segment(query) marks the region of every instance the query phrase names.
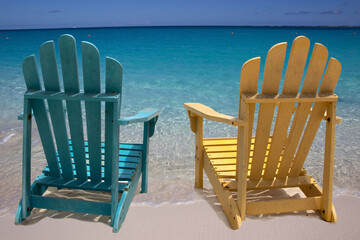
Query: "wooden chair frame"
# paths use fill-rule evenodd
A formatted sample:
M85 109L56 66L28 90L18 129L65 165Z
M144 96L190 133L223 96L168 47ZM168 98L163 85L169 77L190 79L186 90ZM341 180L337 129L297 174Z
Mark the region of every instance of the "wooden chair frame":
M185 103L184 106L188 112L191 130L195 133L195 188L203 188L203 170L204 170L233 229L239 228L246 215L250 215L289 212L307 210L318 210L325 221L336 222L337 218L332 199L334 162L335 130L336 124L341 122L341 118L336 116L336 105L338 98L333 92L341 70L341 65L336 59L331 58L319 91L308 83L313 79L316 60L322 54L326 61L327 55L322 45L316 44L311 61L302 92L298 94L295 86L292 91L285 92L292 87L289 81L292 69L302 70L304 66L291 65L291 61L299 63L299 58L305 66L306 56L298 56L305 51L300 51L303 46L308 49L309 41L306 37L298 37L294 42L285 79L286 88L278 95L276 86L272 91L267 91L264 78L263 93L257 93L257 81L259 74L260 58L254 58L244 64L241 74L241 80L238 118L219 113L208 107L198 103ZM257 146L252 133L254 120L255 104L259 104L262 116L271 120L267 131L269 135L274 110L277 105L279 117L281 109L297 106L293 111L299 111L303 108L308 107L306 116L311 115L303 137L311 143L307 145L301 142L294 161L288 163L290 168L289 172L281 173L281 162L268 163L264 160L259 163L255 163L254 147L263 148L263 157L266 151L276 151L276 149L271 149L272 136L263 134ZM302 166L322 118L326 123L326 129L323 178L323 188L321 189L314 179L306 173ZM306 196L305 198L257 201L251 202L247 201L247 191L254 190L284 188L291 188L299 187ZM203 138L203 119L229 124L238 128L238 138ZM211 160L212 151L230 155L223 151L230 151L230 146L224 145L215 149L213 145L216 140L224 143L232 141L233 157L236 151L236 161L232 165L217 166L215 158ZM282 43L274 46L269 52L267 61L276 61L278 57L271 59L271 55L282 51L281 57L282 62L286 54L282 48L287 44ZM279 127L272 133L287 135L287 126L283 130ZM223 172L225 168L235 170L235 175ZM257 124L257 134L261 135L265 131ZM298 78L298 85L301 79L300 71L291 77ZM284 139L277 151L283 150ZM271 114L265 115L269 108L273 108ZM229 163L230 159L222 160L222 164ZM282 67L279 76L276 81L280 82ZM252 174L252 168L260 168ZM266 62L265 71L271 72L267 67ZM313 90L307 91L309 85ZM275 168L279 168L277 173L275 175ZM235 200L233 192L238 196ZM320 71L316 70L321 79ZM267 88L273 87L268 83ZM266 155L269 162L270 156ZM282 164L287 164L285 159ZM297 61L293 60L298 57Z
M15 220L16 225L22 222L30 215L32 208L41 208L111 216L111 224L114 232L118 232L125 218L131 202L140 177L142 174L141 192L146 194L147 188L149 139L153 136L160 110L149 109L140 112L135 116L119 119L121 103L122 71L121 65L114 59L106 57L106 89L105 93L100 93L100 75L99 54L95 46L90 43L83 42L82 47L84 78L84 93L79 92L79 86L75 39L69 35L62 35L59 40L65 90L61 91L57 74L57 67L53 40L43 44L40 49L40 58L45 88L45 92L41 87L34 55L25 59L23 63L24 78L28 89L24 96L24 111L18 118L23 121L23 154L22 177L22 197L17 210ZM48 187L76 189L111 192L111 202L101 202L43 196ZM31 132L33 115L35 118L48 165L38 177L31 184ZM133 123L144 123L143 140L142 144L119 144L119 126ZM105 142L101 144L101 107L101 103L105 103ZM84 102L87 119L87 141L84 141L82 118L81 102ZM65 112L68 112L69 128L71 139L67 136ZM50 114L55 140L52 135L48 113ZM62 108L65 101L68 109ZM49 110L45 109L47 101Z

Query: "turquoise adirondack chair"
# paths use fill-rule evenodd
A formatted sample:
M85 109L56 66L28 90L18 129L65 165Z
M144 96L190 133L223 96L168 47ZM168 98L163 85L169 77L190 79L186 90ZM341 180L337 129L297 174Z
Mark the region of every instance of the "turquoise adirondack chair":
M100 68L99 53L96 47L88 42L81 42L84 92L80 92L75 39L70 35L62 35L59 39L60 56L64 90L63 92L60 86L56 60L54 42L50 41L44 43L40 48L39 55L45 90L42 89L34 55L27 57L23 62L22 67L27 89L24 95L23 131L22 197L17 210L15 223L19 224L29 216L33 208L41 208L95 214L111 216L111 225L116 233L124 220L140 177L142 175L141 193L147 193L147 168L149 140L154 133L155 125L160 114L159 110L145 110L132 117L119 119L122 93L122 68L119 62L112 58L106 57L106 83L105 92L101 93L100 84ZM111 192L111 202L100 202L42 196L48 187L88 190ZM31 183L30 169L31 165L31 130L32 116L34 116L37 124L46 159L48 164L40 175ZM119 144L119 125L124 125L144 122L143 144ZM81 102L85 102L86 129L88 134L84 135L82 108ZM101 104L105 102L105 121L101 117ZM101 127L103 121L104 127L105 142L101 141L102 132ZM66 113L68 117L68 125L66 118Z

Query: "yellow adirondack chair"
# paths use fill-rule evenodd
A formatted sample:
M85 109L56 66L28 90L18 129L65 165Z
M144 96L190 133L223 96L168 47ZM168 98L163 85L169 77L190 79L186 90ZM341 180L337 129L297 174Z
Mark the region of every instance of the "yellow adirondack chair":
M328 52L325 46L315 43L300 94L299 89L305 66L310 44L309 39L303 36L299 36L294 40L288 62L282 92L278 92L284 64L287 43L283 42L275 45L269 50L266 60L261 93L257 93L260 61L260 57L252 58L244 64L241 71L239 110L238 118L218 113L212 109L199 103L185 103L183 107L187 109L190 121L191 129L195 134L195 187L203 188L203 169L204 169L232 228L239 228L246 215L288 212L307 210L318 210L325 221L336 222L337 218L332 202L335 134L336 123L341 123L341 118L336 118L336 105L338 97L333 93L341 71L341 63L333 57L328 60ZM322 120L326 120L326 127L323 180L322 190L312 176L308 175L303 165ZM289 198L277 200L247 201L247 191L299 187L306 197L300 198ZM232 125L238 128L238 138L203 138L203 118ZM259 105L258 119L254 123L255 104ZM252 137L253 127L256 134ZM326 65L324 77L322 77Z

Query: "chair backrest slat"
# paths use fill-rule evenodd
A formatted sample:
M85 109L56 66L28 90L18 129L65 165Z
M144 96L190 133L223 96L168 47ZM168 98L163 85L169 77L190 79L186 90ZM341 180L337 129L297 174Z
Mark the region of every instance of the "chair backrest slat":
M73 179L74 177L70 153L68 138L66 129L65 116L64 111L63 104L61 100L48 100L48 104L51 118L53 127L55 137L60 161L62 170L63 177L67 179ZM54 41L48 41L43 44L40 48L39 54L41 66L45 89L47 91L61 92L60 86L57 67L55 52Z
M105 103L105 182L111 182L112 178L112 161L114 153L117 155L119 151L119 141L118 131L114 131L114 125L113 121L114 117L117 119L120 113L120 109L114 113L114 103ZM122 87L122 68L119 62L114 59L107 57L106 60L106 93L121 93Z
M290 176L294 176L299 175L305 161L307 155L310 149L318 128L322 120L328 104L318 102L314 104L310 117L296 155L294 159L294 163L292 164L290 172ZM332 57L329 62L321 85L318 93L333 93L338 79L340 75L341 71L341 63Z
M302 88L301 94L312 94L316 93L317 90L324 72L325 67L328 59L328 52L327 48L323 45L318 43L315 43L313 51L308 68Z
M87 174L85 154L84 136L81 105L81 101L66 101L66 105L67 109L70 132L73 150L73 157L75 165L76 175L77 179L81 181L87 181ZM62 35L59 39L60 58L61 62L63 79L64 85L64 91L67 93L79 93L80 89L78 75L78 69L76 47L76 42L74 38L70 35Z
M250 176L249 177L251 180L260 178L262 174L270 133L273 120L273 117L276 104L272 103L261 103L259 108L259 112L256 132L253 158L251 166ZM262 89L262 94L277 94L278 92L284 63L287 44L285 43L279 43L271 48L267 56L265 66Z
M85 102L86 120L87 127L88 145L90 168L90 174L92 182L97 183L101 181L101 103L97 102ZM100 64L99 53L96 47L92 44L88 42L81 42L83 71L84 85L84 93L100 93Z
M342 67L340 62L336 59L331 57L328 64L324 77L319 90L319 94L329 93L333 93L336 87L339 77L340 76Z
M273 179L275 176L277 168L278 167L282 151L287 138L288 127L290 123L294 108L295 103L280 103L278 107L277 115L273 133L272 141L271 146L267 160L266 166L263 178L266 179ZM284 94L296 94L298 93L306 62L310 45L310 42L308 38L302 36L298 36L293 42L286 71L282 92Z
M242 93L253 93L253 94L257 93L260 65L260 57L256 57L249 60L244 64L241 71L240 82L240 86L239 107L239 113L238 115L240 119L243 119L242 112L242 108L241 103ZM249 126L252 126L253 124L254 115L255 111L255 104L250 104L249 107Z
M285 76L284 83L282 91L283 94L298 94L301 81L303 76L306 62L308 55L310 44L310 40L304 36L300 36L295 38L292 45L289 58Z
M50 172L50 176L56 177L60 177L60 171L57 159L55 147L48 117L45 106L44 100L40 99L33 99L31 105L31 107L37 124L40 137L48 164ZM41 86L40 82L37 68L36 64L35 55L27 57L23 62L22 67L25 82L28 90L41 90Z
M285 178L289 174L289 170L292 164L294 157L296 151L306 123L313 104L312 102L308 103L298 103L298 105L292 123L291 129L287 139L277 177L281 178ZM314 47L301 92L303 94L315 94L317 90L322 77L323 73L328 57L328 52L325 46L320 44L316 43Z
M256 57L251 59L244 63L241 70L240 83L239 106L239 111L238 115L239 119L244 119L245 115L245 110L244 112L245 107L243 101L241 101L243 93L249 93L256 94L257 92L260 64L260 57ZM255 103L249 104L248 109L248 119L249 123L247 127L247 131L252 135L252 130L254 118L255 110ZM240 127L238 133L238 137L237 141L239 144L242 140L244 132ZM241 159L241 149L238 143L237 159ZM248 140L248 149L244 150L250 151L251 139L250 137ZM241 164L237 160L237 169L241 169ZM236 178L238 178L238 171L236 171Z

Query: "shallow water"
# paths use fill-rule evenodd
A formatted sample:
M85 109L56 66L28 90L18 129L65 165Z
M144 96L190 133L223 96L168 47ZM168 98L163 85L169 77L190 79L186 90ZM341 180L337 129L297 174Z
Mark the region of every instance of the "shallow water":
M100 50L102 75L104 78L105 56L110 56L120 61L124 69L122 116L129 116L144 108L150 107L163 109L150 145L149 182L149 193L145 195L137 195L134 200L137 204L159 205L165 202L176 203L183 203L195 200L194 183L194 135L190 130L186 112L183 106L183 102L201 102L225 114L237 116L240 72L243 63L253 57L262 56L261 69L263 69L266 53L272 45L284 41L288 41L288 56L292 40L299 35L304 35L310 38L312 47L315 42L323 43L329 50L329 55L339 59L343 68L336 92L339 96L337 115L342 117L342 124L337 126L334 176L335 194L345 194L360 195L360 123L360 29L304 28L247 28L225 27L165 27L161 28L124 28L6 31L0 31L0 113L0 211L0 215L9 212L14 213L21 195L21 161L22 123L16 120L17 114L22 112L22 98L25 88L21 68L22 61L27 55L38 54L39 45L48 40L55 40L56 47L58 37L65 33L72 34L77 40L78 47L81 40L93 42ZM305 166L310 174L320 181L322 174L325 124L322 124L309 155ZM36 128L33 132L33 148L32 177L39 175L45 163ZM205 137L236 136L236 129L230 126L205 122ZM142 126L121 127L121 142L141 141Z

